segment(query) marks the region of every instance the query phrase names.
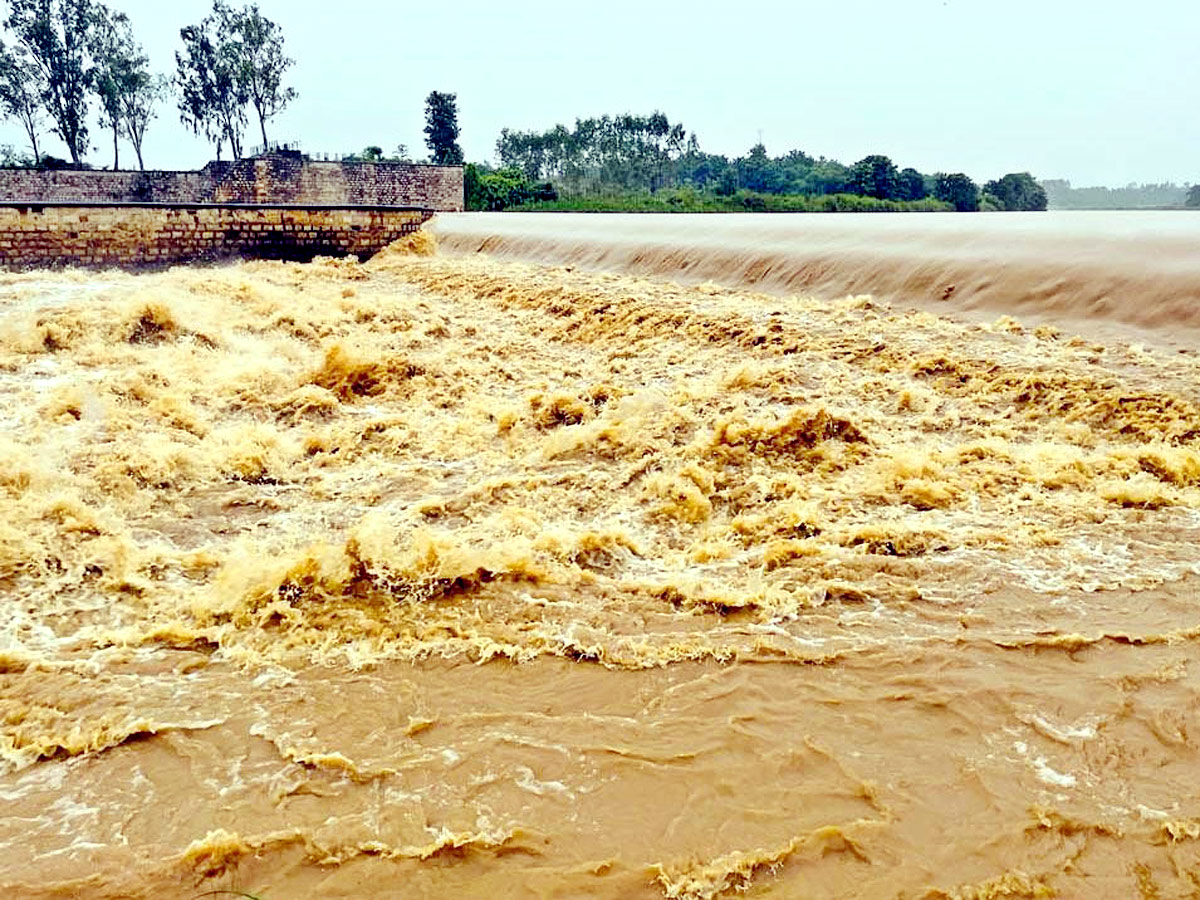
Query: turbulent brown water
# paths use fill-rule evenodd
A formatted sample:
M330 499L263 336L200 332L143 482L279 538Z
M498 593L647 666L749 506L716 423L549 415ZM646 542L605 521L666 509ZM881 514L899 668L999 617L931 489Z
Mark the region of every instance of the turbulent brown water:
M849 214L827 215L692 215L464 214L443 217L434 227L445 249L564 264L697 281L710 280L776 292L809 293L833 297L868 293L946 314L1012 314L1069 324L1093 332L1108 322L1187 333L1190 346L1200 345L1200 214L1189 211L1057 212L998 216Z
M444 251L432 256L392 248L369 262L253 263L143 275L39 273L0 276L0 891L7 897L188 897L225 889L273 900L298 897L892 898L1197 897L1200 887L1200 358L1185 341L1194 313L1166 285L1197 294L1179 232L1130 235L1124 256L1099 250L1093 283L1068 237L1036 252L1077 275L1078 293L981 319L1002 294L938 317L905 293L844 296L814 300L708 259L716 218L677 250L688 269L654 261L655 279L614 271L634 264L581 238L572 252L560 221L449 216L438 224ZM918 265L898 249L971 217L892 217L895 265ZM1157 292L1121 294L1103 285L1117 264ZM518 252L510 227L546 258L535 264L457 250ZM728 253L762 225L725 217ZM1000 239L984 270L1020 270ZM628 244L623 219L588 219L578 228L614 230ZM637 229L687 229L642 216ZM1086 291L1103 291L1108 304L1084 309ZM976 258L987 240L972 218Z

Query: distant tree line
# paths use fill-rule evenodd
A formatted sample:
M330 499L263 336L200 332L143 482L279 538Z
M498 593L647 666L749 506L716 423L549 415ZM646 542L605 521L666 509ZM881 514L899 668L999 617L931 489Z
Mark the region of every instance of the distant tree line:
M0 43L0 114L21 124L28 138L31 156L5 151L4 165L85 166L93 110L100 128L112 135L113 169L120 167L120 141L130 142L142 169L145 134L163 99L174 92L182 123L216 145L218 159L225 145L236 158L242 154L242 136L251 108L256 115L264 145L267 141L266 124L297 96L282 80L293 61L283 54L283 33L252 4L239 9L215 0L212 13L199 23L181 28L182 50L176 54L177 69L173 77L150 72L148 58L135 38L129 17L94 0L11 0ZM43 153L43 140L48 128L67 148L69 163Z
M538 193L554 192L566 200L638 193L652 195L663 190L692 191L719 197L799 195L810 197L845 195L899 203L933 200L959 210L1045 210L1046 196L1029 173L1011 173L982 187L963 173L924 173L912 168L900 168L886 155L872 154L850 165L795 149L773 158L761 142L745 155L737 158L702 152L696 134L657 111L649 115L628 114L576 120L573 129L560 124L544 132L503 130L495 146L501 167L495 173L481 166L469 180L481 190L474 198L468 190L468 202L476 208L492 208L502 187L521 205Z
M1167 208L1200 205L1200 193L1194 185L1190 193L1187 185L1181 186L1170 182L1153 184L1132 184L1119 188L1112 188L1096 186L1075 188L1066 179L1043 180L1041 184L1048 196L1051 209L1116 209ZM1190 202L1194 191L1197 195L1197 203Z

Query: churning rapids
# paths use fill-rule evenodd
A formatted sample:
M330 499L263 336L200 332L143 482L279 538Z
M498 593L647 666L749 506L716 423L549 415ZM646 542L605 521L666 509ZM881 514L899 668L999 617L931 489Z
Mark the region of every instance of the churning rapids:
M856 898L1180 898L1200 895L1200 379L1200 216L1172 215L663 217L445 216L424 232L368 261L260 262L142 274L31 273L0 275L0 892L4 897L159 898L238 890L268 900L339 897Z

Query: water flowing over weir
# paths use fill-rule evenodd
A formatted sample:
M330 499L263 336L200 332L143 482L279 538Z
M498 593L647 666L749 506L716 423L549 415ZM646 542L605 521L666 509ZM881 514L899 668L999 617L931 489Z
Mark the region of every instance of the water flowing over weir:
M1200 356L1130 337L1147 330L1181 340L1167 320L1115 321L1111 338L1006 312L965 321L837 289L824 299L720 285L721 272L651 278L569 264L557 250L538 263L496 258L462 235L481 218L445 216L438 227L454 252L436 252L423 231L368 261L248 262L147 274L51 272L0 275L0 897L189 898L215 890L284 898L584 897L644 900L759 898L1191 898L1200 884ZM1168 270L1169 228L1155 251L1129 240L1127 270ZM708 266L695 238L678 237L678 259ZM686 226L635 217L642 232ZM627 266L593 248L596 268Z
M627 214L454 214L441 216L433 227L444 249L459 253L482 251L495 256L697 281L711 280L726 286L833 297L865 293L947 314L984 310L1082 323L1118 322L1153 329L1200 329L1200 213L1176 212L1062 212L1007 214L649 215Z

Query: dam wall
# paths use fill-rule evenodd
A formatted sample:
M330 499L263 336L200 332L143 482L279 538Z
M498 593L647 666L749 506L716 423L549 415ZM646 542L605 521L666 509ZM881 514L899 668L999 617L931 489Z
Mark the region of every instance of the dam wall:
M0 169L0 200L69 203L287 204L301 206L402 206L449 212L463 210L463 167L405 163L337 162L310 161L294 153L274 153L230 162L211 162L198 171L140 171Z
M11 201L63 202L73 203L158 202L198 203L211 201L214 189L214 179L207 168L194 172L151 171L0 169L0 199Z
M420 228L431 214L428 210L392 207L339 207L226 204L222 205L101 203L85 204L26 204L0 202L0 265L11 268L47 268L65 265L112 267L137 267L241 257L255 257L307 261L317 255L340 256L354 254L364 259L393 241Z
M212 179L213 185L206 200L219 203L253 203L391 206L415 206L437 211L463 211L463 167L400 163L340 162L308 161L289 154L271 155L227 163L212 163L200 174Z
M0 267L35 268L69 265L131 267L243 256L303 260L322 255L368 257L392 241L417 229L436 212L463 209L463 167L400 163L316 162L287 151L229 162L211 162L199 171L0 170Z

